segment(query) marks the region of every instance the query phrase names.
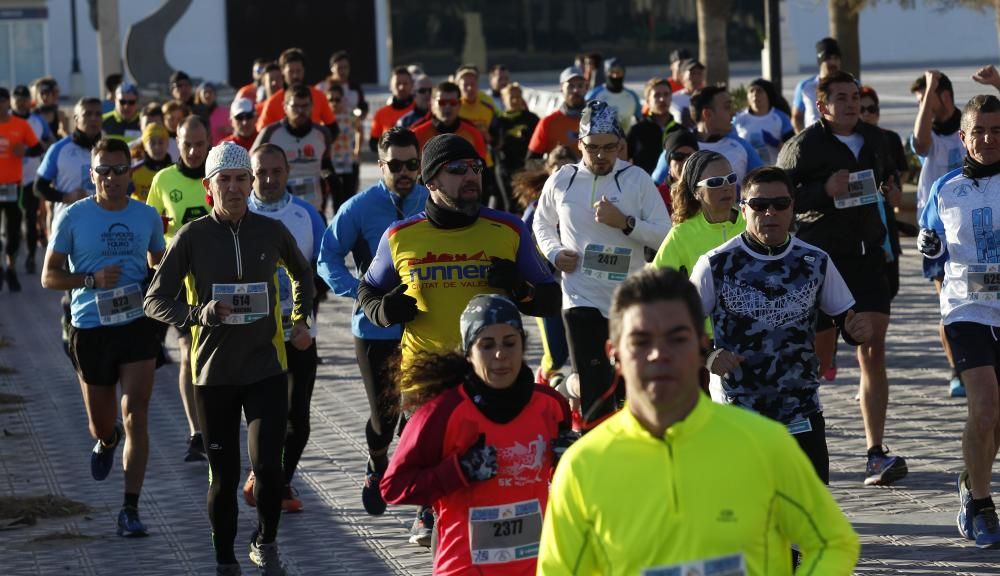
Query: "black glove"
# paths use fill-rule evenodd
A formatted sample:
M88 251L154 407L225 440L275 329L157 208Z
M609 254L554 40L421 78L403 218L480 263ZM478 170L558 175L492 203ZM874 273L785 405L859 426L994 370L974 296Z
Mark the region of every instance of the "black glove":
M389 292L382 296L381 301L382 314L387 323L391 325L396 324L400 324L411 321L414 319L418 311L416 299L405 294L409 284L402 283Z
M556 438L551 441L555 465L559 460L570 446L581 437L581 433L569 429L559 431Z
M525 282L518 266L515 261L493 257L492 263L487 272L487 281L489 286L495 288L503 290L509 294L516 301L521 301L528 297L531 293L531 286Z
M459 462L466 479L470 482L485 481L494 477L497 473L497 465L496 450L494 446L485 444L485 434L481 433L475 443L459 458Z
M918 251L930 258L934 258L940 256L942 251L942 245L941 240L937 233L932 229L921 229L918 236L917 243Z

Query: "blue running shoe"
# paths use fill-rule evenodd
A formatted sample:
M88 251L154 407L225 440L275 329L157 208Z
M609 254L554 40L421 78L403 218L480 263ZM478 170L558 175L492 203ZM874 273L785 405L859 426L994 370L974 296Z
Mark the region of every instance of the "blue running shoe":
M117 523L117 535L127 537L144 537L148 535L147 529L139 518L137 509L131 506L124 506L121 510L118 516Z
M125 435L121 422L115 424L115 440L113 444L109 446L105 446L101 440L97 441L91 453L91 472L94 480L101 481L107 478L114 464L114 455L117 447L121 442Z
M867 459L865 485L871 485L884 486L889 485L905 477L908 473L908 469L904 458L900 456L891 456L887 454L888 450L881 454L870 454Z
M995 549L1000 548L1000 522L994 507L989 507L981 510L976 515L973 521L976 546L983 549Z
M973 519L972 512L972 496L971 491L968 485L968 472L963 470L958 479L958 488L960 500L960 508L957 517L957 525L960 535L964 538L970 540L975 540Z
M950 380L949 385L949 393L950 397L957 398L962 398L966 397L966 390L964 386L959 377L955 376Z

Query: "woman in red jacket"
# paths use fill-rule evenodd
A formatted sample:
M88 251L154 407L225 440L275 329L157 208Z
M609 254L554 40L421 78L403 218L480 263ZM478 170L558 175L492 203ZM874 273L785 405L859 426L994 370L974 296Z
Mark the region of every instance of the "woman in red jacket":
M517 305L503 296L482 294L472 299L461 316L460 324L464 354L428 356L415 363L412 369L400 378L399 388L409 390L413 382L420 382L416 396L406 396L404 406L417 409L409 421L380 485L384 499L391 504L431 504L437 516L434 575L483 574L499 575L534 574L549 481L557 456L572 440L569 408L564 398L550 388L537 385L523 358L525 337Z

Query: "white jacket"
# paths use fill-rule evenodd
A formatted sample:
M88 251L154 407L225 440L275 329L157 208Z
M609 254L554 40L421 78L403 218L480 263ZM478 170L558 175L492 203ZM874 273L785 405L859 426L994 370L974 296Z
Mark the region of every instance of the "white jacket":
M645 267L644 247L657 250L670 228L670 219L664 203L650 176L643 169L618 159L611 172L604 176L595 176L583 162L564 166L547 180L543 188L533 220L533 232L543 255L553 263L560 251L568 249L581 255L577 271L562 274L563 308L595 307L607 318L613 290L628 275ZM604 196L627 216L633 216L636 221L634 229L627 237L621 230L596 221L594 204Z

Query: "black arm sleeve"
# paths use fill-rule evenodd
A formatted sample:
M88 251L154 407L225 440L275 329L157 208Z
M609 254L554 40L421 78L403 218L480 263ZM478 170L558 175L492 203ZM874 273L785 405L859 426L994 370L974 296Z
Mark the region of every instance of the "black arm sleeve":
M562 304L562 295L560 285L556 282L547 282L534 286L531 300L517 303L518 309L524 314L537 317L545 317L559 314Z
M844 341L851 346L858 346L863 343L854 340L843 328L846 321L846 317L850 309L832 318L834 324L839 330Z
M40 142L38 144L26 149L24 156L27 157L39 157L44 153L44 149Z
M63 195L53 187L52 183L53 182L43 177L39 176L36 179L34 187L34 192L39 198L53 202L61 202Z
M544 160L544 154L537 153L533 152L529 150L526 156L526 161L539 160Z
M358 286L357 299L366 317L375 324L381 327L388 327L392 325L385 317L382 308L382 295L374 288L361 279Z

